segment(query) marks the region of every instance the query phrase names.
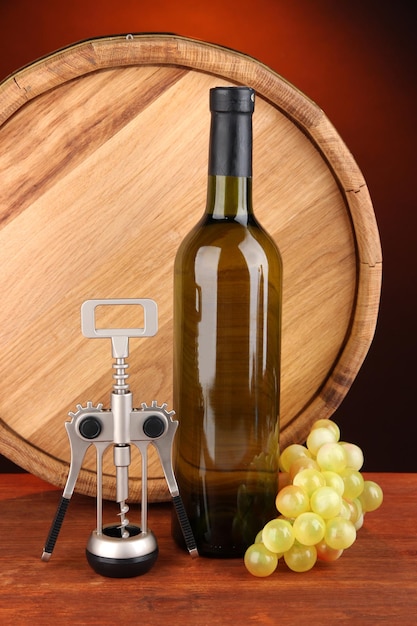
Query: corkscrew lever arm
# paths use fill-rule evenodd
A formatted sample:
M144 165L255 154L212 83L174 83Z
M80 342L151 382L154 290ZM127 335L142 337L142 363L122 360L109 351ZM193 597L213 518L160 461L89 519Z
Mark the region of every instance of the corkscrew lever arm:
M55 546L70 500L72 496L87 448L91 445L91 442L84 442L78 438L73 426L73 422L66 422L65 425L70 442L71 452L71 461L70 468L66 483L53 521L49 532L41 558L44 561L49 561Z
M173 439L178 425L177 421L170 420L169 431L164 439L156 440L152 442L158 453L164 473L181 529L189 554L194 558L199 556L195 539L185 509L174 474L172 462L172 449Z

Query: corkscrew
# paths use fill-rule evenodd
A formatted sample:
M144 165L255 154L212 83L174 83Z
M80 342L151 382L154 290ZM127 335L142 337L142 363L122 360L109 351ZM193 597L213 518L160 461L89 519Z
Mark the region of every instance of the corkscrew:
M155 536L148 527L147 514L147 454L149 445L153 445L158 454L189 553L193 556L198 556L195 540L179 492L172 465L172 443L179 422L173 419L174 411L168 411L166 402L160 406L153 400L150 406L143 402L140 408L133 408L133 396L129 388L126 359L129 354L129 338L154 336L157 331L157 304L151 299L86 300L81 307L81 327L83 335L89 338L111 338L114 382L110 397L110 410L88 401L85 407L78 403L76 412L69 412L70 419L65 425L70 444L71 458L69 473L42 555L42 560L48 561L52 555L87 449L93 444L96 449L97 485L96 490L96 527L88 541L86 551L87 561L96 572L105 576L122 578L144 574L151 568L158 556L158 546ZM143 328L96 328L96 308L103 305L136 305L142 307L144 316ZM102 485L103 455L108 446L113 446L113 460L116 471L116 500L119 505L118 523L103 525ZM129 492L129 468L131 460L131 443L137 447L141 456L141 519L140 526L131 523L127 517Z

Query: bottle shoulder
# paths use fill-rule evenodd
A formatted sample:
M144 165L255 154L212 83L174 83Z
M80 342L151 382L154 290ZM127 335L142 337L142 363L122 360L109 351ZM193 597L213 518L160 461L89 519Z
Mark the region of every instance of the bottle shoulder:
M227 245L231 246L240 244L242 240L253 240L266 245L268 244L279 252L278 246L271 236L257 220L253 215L246 224L234 219L208 219L205 215L185 236L180 245L180 248L198 247L204 245L213 245L220 246Z
M247 257L257 263L261 257L282 266L281 256L278 246L274 240L254 217L248 224L242 224L234 220L207 220L203 218L188 233L179 246L176 257L176 264L186 261L191 262L200 254L202 249L213 248L229 256L235 253L240 256Z

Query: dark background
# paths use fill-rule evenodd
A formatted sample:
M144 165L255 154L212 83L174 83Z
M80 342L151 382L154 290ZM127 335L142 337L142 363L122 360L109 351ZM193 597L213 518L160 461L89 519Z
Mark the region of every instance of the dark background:
M383 286L380 312L375 338L366 360L345 400L333 417L342 430L343 439L362 445L365 453L365 469L371 471L417 471L415 394L416 314L416 157L416 59L414 2L410 0L221 0L68 0L64 3L53 0L0 0L0 80L40 57L82 39L131 32L170 32L223 45L254 56L299 88L322 108L352 152L369 186L380 231L383 253ZM0 471L18 471L14 465L0 456Z

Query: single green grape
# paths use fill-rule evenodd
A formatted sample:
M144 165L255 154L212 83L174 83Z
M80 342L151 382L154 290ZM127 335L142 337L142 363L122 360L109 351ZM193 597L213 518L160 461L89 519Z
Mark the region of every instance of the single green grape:
M344 492L345 487L344 482L340 475L334 471L326 470L321 472L325 480L326 486L332 487L336 491L342 496Z
M278 556L274 553L270 551L261 543L257 543L248 547L244 556L244 563L248 571L253 575L259 577L266 577L272 574L276 569L278 562Z
M374 511L380 507L383 501L383 492L380 486L376 482L369 480L364 480L363 491L359 497L362 507L364 513Z
M363 515L362 506L359 499L349 500L342 498L342 507L341 511L340 516L350 520L354 525L356 530L362 527L363 523Z
M344 483L344 489L343 496L348 499L352 500L360 496L363 490L364 486L364 479L362 475L359 471L347 468L346 468L339 473Z
M343 553L343 549L336 549L332 548L323 540L317 544L316 543L317 557L318 559L323 561L330 562L337 560Z
M347 457L347 467L354 470L358 471L362 468L364 461L364 457L363 452L361 448L355 444L346 442L340 442L340 444L345 450Z
M293 461L290 467L289 473L290 481L293 481L296 475L301 471L305 469L315 469L319 471L320 469L316 461L311 457L303 457L301 456L294 461Z
M342 503L340 511L339 516L352 521L351 519L352 515L352 508L351 508L349 503L346 499L342 498Z
M346 468L347 462L347 454L343 446L336 442L329 442L322 445L318 450L316 460L322 471L332 471L337 473Z
M321 472L315 469L308 468L298 472L294 477L293 484L304 488L309 496L318 488L326 485L326 481L324 477Z
M299 457L311 457L311 453L305 447L300 444L291 444L284 449L281 453L279 459L279 466L280 470L284 472L288 472L292 463Z
M281 514L289 518L295 518L300 514L309 510L310 508L309 497L307 493L303 488L296 485L288 485L279 491L276 500L276 507Z
M328 520L326 524L326 528L324 538L325 542L332 548L336 550L343 550L348 548L353 544L356 539L356 530L354 524L349 520L348 520L339 516Z
M274 519L267 523L262 530L262 542L268 550L280 556L293 545L295 538L292 524L286 520L282 519Z
M342 497L333 488L326 486L318 488L311 496L310 501L311 510L315 513L319 515L325 520L338 516L340 513L342 505Z
M284 553L284 558L285 562L290 569L296 572L304 572L310 570L316 562L317 558L317 551L314 545L312 546L308 546L302 545L297 542L293 545L291 549Z
M355 498L351 501L349 501L349 505L350 505L353 511L350 520L355 524L358 519L362 516L363 516L363 512L362 505L359 498Z
M327 443L336 443L337 439L335 433L328 428L321 427L311 430L307 438L306 442L307 448L313 456L316 456L321 446Z
M361 513L357 520L354 522L355 530L357 531L361 529L364 523L364 519L365 515L364 513Z
M323 518L315 513L311 512L306 512L301 514L294 520L293 527L295 538L299 543L308 546L314 545L318 543L323 539L326 527L326 524Z
M340 437L340 431L339 427L335 422L331 420L326 418L322 418L313 423L312 430L319 428L327 428L331 430L334 434L336 438L337 439L334 440L339 441Z

